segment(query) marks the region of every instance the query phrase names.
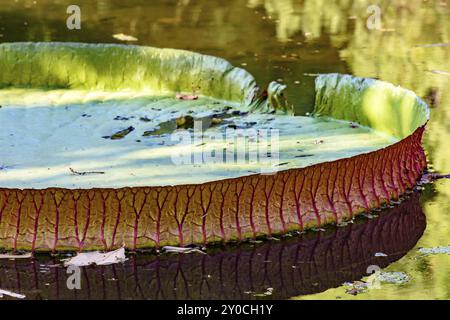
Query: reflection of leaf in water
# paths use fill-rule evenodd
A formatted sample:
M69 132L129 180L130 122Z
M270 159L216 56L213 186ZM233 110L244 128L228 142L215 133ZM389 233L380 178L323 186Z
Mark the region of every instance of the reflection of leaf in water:
M367 267L372 264L383 268L403 257L415 245L425 229L426 221L420 206L418 193L399 206L386 211L378 219L367 221L357 219L354 225L338 229L330 228L325 234L306 233L277 241L272 241L208 248L207 254L144 254L130 255L130 260L119 266L115 265L98 268L83 268L83 283L91 283L77 290L76 299L168 299L258 299L252 295L264 294L269 288L273 288L272 295L260 298L286 299L296 295L321 292L367 276ZM68 277L61 277L60 269L56 272L41 273L36 264L47 267L55 266L59 259L46 255L38 255L35 263L12 263L5 260L0 262L0 279L9 279L7 289L26 293L29 298L54 299L74 299L74 292L65 285ZM49 282L52 288L58 287L62 290L35 290ZM117 281L115 286L108 285L107 281L100 281L104 278L113 276ZM389 257L375 257L374 253L384 251ZM380 290L372 290L363 297ZM288 283L285 279L295 279ZM236 290L237 280L240 290ZM414 283L420 277L414 277ZM11 274L18 275L9 278Z

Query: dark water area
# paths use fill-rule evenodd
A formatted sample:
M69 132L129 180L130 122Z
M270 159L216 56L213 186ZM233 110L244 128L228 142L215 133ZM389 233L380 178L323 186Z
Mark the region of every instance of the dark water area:
M400 259L413 248L424 232L426 225L426 219L419 202L419 194L415 194L399 206L381 213L380 217L375 219L360 219L354 224L339 228L334 228L324 232L311 232L301 236L266 242L258 245L245 244L234 247L208 249L207 254L194 253L190 254L132 255L127 262L110 266L86 267L81 270L81 290L69 290L67 283L70 275L61 265L60 258L51 258L47 255L38 256L34 261L0 261L0 287L24 294L30 299L167 299L175 300L197 299L287 299L294 296L317 293L339 286L344 282L357 280L368 275L369 266L377 266L383 268ZM387 257L375 257L378 252L383 252ZM272 295L264 295L269 290Z
M297 115L310 112L315 99L311 94L315 74L334 72L377 78L411 89L430 104L431 116L424 141L431 171L450 173L450 7L448 0L432 1L376 1L381 10L381 27L375 30L368 28L369 7L374 1L268 0L100 0L96 1L78 0L82 16L81 30L68 30L66 26L68 0L0 0L0 42L31 41L70 41L100 43L120 43L185 49L222 57L252 73L262 87L275 80L288 85L288 99L294 103ZM257 245L213 250L206 255L160 256L132 256L126 264L107 267L83 268L82 290L70 291L66 287L67 274L64 268L41 268L56 263L51 257L42 256L33 261L0 261L0 288L25 293L27 298L46 299L114 299L158 299L255 298L370 299L450 299L450 254L424 256L417 251L419 247L450 246L450 180L442 179L427 187L421 196L417 195L379 218L364 221L348 227L277 242L272 241ZM342 283L363 278L372 263L390 271L404 272L410 276L410 282L401 285L384 284L379 289L355 296L346 294ZM137 41L120 41L112 36L121 33L135 37ZM266 297L258 297L272 287L273 295ZM373 257L378 252L387 253L388 257Z

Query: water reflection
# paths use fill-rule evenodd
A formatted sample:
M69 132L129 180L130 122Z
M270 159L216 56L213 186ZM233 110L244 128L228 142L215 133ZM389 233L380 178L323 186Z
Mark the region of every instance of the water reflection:
M207 254L146 256L140 255L132 258L123 265L83 268L81 282L82 290L69 290L66 285L67 277L66 270L61 267L53 267L58 261L44 255L33 262L19 261L0 261L0 288L26 294L28 299L216 299L256 299L255 295L264 293L269 288L273 288L273 295L266 298L285 299L293 296L321 292L329 288L340 286L343 282L357 280L366 275L367 268L371 265L384 267L404 256L417 242L422 235L426 225L426 220L419 203L419 194L415 194L398 207L385 211L377 219L361 221L355 224L321 233L310 234L299 237L269 242L254 247L249 245L210 252ZM374 257L377 252L384 252L388 257Z

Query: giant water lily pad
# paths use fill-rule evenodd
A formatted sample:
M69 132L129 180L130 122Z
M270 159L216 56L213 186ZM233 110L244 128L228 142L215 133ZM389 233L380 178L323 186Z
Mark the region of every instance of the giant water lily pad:
M252 75L222 59L184 51L133 46L54 43L14 43L0 45L0 189L0 246L15 249L45 250L86 249L113 249L124 245L131 249L246 239L337 223L396 198L414 186L426 164L420 138L429 116L427 106L410 91L379 81L335 74L319 76L316 80L316 103L313 117L293 116L283 93L285 86L272 82L267 91L261 91ZM246 145L244 157L239 158L239 148Z

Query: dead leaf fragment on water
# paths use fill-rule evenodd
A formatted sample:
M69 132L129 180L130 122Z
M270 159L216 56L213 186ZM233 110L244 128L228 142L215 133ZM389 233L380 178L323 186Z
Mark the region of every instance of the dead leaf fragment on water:
M201 250L197 248L190 248L180 247L168 246L164 246L163 249L165 253L180 253L185 254L192 253L196 253L207 254Z
M450 255L450 245L448 246L444 246L428 248L419 248L418 251L423 254L426 255L445 254Z
M0 259L29 259L33 258L33 255L31 253L27 253L25 254L18 255L12 254L0 254Z
M355 296L359 294L366 293L368 290L368 283L367 283L363 281L356 281L354 282L348 282L344 283L344 287L346 288L345 292L348 294L353 295Z
M19 299L23 299L27 296L24 295L12 292L12 291L0 289L0 298L3 298L4 295Z
M443 75L450 75L450 72L446 71L436 70L428 70L426 71L430 72L434 74Z
M105 174L105 172L101 171L89 171L83 172L77 171L72 168L69 168L69 171L72 173L70 174L82 176L88 175Z
M435 47L445 47L450 46L450 43L434 43L430 44L418 45L416 47L430 48Z
M439 174L433 173L427 173L429 174L424 174L421 178L419 185L427 184L437 180L444 179L450 179L450 174L446 175Z
M114 134L111 136L105 136L103 137L104 139L119 140L124 138L129 134L135 130L136 129L132 126L131 126L127 128L119 131Z
M113 38L123 41L137 41L139 40L135 37L121 33L117 34L115 34L114 33Z
M406 283L410 281L410 278L406 273L402 272L382 272L377 276L377 280L384 283L397 284L402 284Z
M256 293L252 295L255 297L263 297L272 296L273 294L273 290L275 289L271 288L267 288L267 290L263 293Z
M92 265L109 265L113 264L122 263L126 261L127 259L125 255L125 251L124 247L114 251L108 252L103 253L98 251L93 252L79 253L74 257L72 258L62 260L65 267L71 266L75 266L80 267Z
M189 95L177 94L176 97L177 99L184 100L197 100L199 97L196 95Z
M374 256L377 257L387 257L388 255L384 253L380 252L376 252Z

